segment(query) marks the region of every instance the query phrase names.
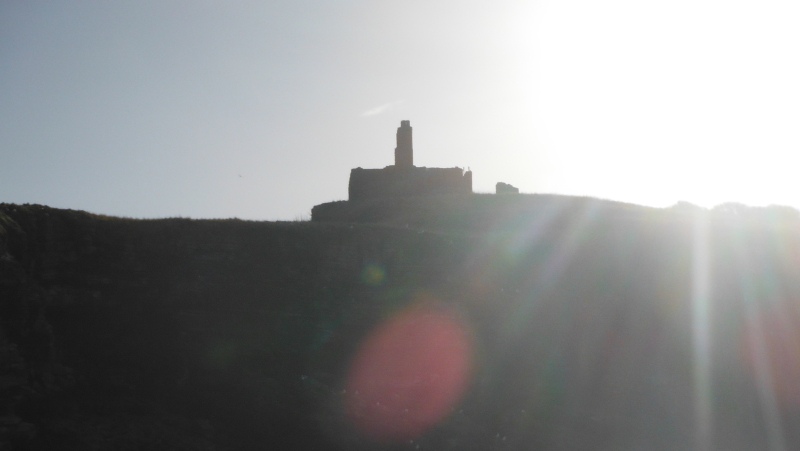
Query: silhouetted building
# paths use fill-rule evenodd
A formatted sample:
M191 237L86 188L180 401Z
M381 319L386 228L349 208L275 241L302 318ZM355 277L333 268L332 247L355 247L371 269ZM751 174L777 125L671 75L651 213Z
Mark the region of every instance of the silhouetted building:
M413 157L412 130L409 120L403 120L400 127L397 130L396 138L397 144L395 151L395 166L397 167L408 168L413 167Z
M519 189L509 184L502 182L498 182L496 185L496 194L519 194Z
M435 168L417 167L413 165L412 127L409 120L403 120L397 131L397 146L395 150L395 165L386 167L382 169L368 169L358 168L352 169L349 182L349 201L381 197L410 197L455 194L465 194L472 193L472 172L457 167L449 168Z

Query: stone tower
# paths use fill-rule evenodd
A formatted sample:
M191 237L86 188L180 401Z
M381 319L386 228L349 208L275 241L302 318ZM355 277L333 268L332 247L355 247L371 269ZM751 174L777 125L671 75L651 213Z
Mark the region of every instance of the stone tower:
M395 164L381 169L366 169L358 167L351 170L348 189L350 201L359 201L371 199L402 198L433 196L472 194L472 172L458 167L444 168L436 168L418 167L413 165L412 131L409 120L403 120L396 134L397 144L395 151Z
M411 128L409 120L402 120L401 125L397 130L397 146L395 150L395 166L399 168L408 168L413 167L412 126Z

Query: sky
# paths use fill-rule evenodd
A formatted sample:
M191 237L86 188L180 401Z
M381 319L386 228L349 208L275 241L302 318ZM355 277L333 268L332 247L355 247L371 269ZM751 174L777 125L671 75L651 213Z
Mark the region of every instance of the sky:
M396 129L402 120L412 121L416 166L471 168L476 192L493 192L496 182L510 183L526 193L585 195L663 208L683 200L707 207L727 202L800 206L797 178L800 142L800 3L793 0L662 0L416 1L307 0L246 2L141 0L135 2L0 0L0 202L32 203L135 218L177 217L277 220L307 219L314 204L346 199L350 168L377 168L392 164Z

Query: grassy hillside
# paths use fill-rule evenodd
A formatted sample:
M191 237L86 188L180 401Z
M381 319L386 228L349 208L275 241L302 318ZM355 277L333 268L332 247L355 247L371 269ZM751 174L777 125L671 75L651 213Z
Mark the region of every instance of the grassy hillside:
M132 220L38 206L0 205L2 370L0 393L7 408L0 431L0 442L21 449L206 449L601 449L685 449L705 440L715 449L765 449L780 439L789 449L800 444L800 351L800 305L800 235L795 211L781 208L751 209L730 205L712 212L689 207L658 210L585 198L477 196L456 208L446 202L410 203L396 210L380 205L330 213L327 221L285 223L190 219ZM348 376L375 327L402 317L412 305L447 314L466 332L470 365L465 388L442 416L409 440L371 438L348 409L352 399Z

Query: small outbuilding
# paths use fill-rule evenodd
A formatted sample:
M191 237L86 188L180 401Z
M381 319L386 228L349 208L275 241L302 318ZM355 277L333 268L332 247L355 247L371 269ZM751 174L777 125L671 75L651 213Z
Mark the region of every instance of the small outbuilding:
M519 189L509 184L502 182L498 182L496 185L496 194L519 194Z

